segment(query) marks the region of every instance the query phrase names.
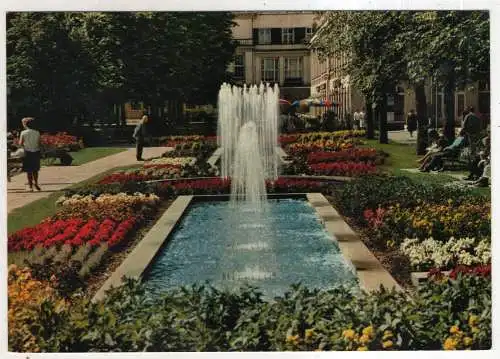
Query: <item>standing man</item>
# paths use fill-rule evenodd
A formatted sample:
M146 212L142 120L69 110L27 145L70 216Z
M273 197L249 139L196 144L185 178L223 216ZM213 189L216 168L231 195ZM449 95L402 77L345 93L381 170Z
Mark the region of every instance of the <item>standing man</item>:
M148 116L144 115L141 119L139 123L135 128L133 135L133 136L136 141L136 157L137 161L143 161L142 154L146 137L148 136L146 125L148 122Z
M473 107L469 107L464 113L465 115L463 120L462 127L466 135L470 150L469 165L472 166L473 159L478 157L477 149L479 144L481 129L481 121L478 116L475 115Z
M417 124L418 120L416 112L412 109L408 114L406 123L408 132L410 133L410 137L413 137L413 132L416 131L417 127Z

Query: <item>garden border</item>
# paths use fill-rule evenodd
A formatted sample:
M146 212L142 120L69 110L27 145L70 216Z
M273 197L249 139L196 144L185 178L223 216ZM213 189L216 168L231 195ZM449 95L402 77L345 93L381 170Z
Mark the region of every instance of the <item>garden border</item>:
M398 283L383 267L373 254L364 244L359 237L347 224L321 193L284 193L282 194L268 194L268 198L305 198L315 210L333 241L337 241L340 250L343 256L354 265L361 289L369 291L379 289L381 285L389 289L402 290ZM121 284L123 277L139 279L147 269L156 255L164 244L190 204L194 202L212 200L228 200L230 195L180 195L175 200L134 249L111 275L99 289L92 299L93 302L103 299L106 291Z
M345 258L351 262L356 270L356 274L358 278L361 289L368 291L378 290L382 286L388 289L395 289L401 292L402 288L391 275L382 265L375 256L366 246L359 237L343 219L336 210L321 193L307 193L307 198L309 202L315 209L317 214L321 219L327 231L337 242L340 250Z
M92 299L93 302L103 299L106 291L113 287L119 286L122 282L122 277L135 278L140 278L141 276L162 246L191 202L193 196L178 196L156 223L148 232L145 236L99 289Z

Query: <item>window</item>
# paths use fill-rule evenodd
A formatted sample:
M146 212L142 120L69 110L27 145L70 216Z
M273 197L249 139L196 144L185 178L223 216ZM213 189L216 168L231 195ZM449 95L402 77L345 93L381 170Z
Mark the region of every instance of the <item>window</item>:
M296 58L285 58L285 79L301 79L302 77L302 60L301 56Z
M243 78L244 76L244 56L242 55L237 55L235 56L234 65L234 76L238 78Z
M295 41L295 36L294 29L292 28L283 28L282 31L281 36L282 34L282 44L293 44Z
M258 43L261 44L271 44L271 29L269 28L262 28L258 30Z
M278 58L263 58L261 64L262 77L262 81L277 82L279 81L279 65Z
M308 42L311 40L313 32L313 29L311 28L306 28L305 33L305 41Z

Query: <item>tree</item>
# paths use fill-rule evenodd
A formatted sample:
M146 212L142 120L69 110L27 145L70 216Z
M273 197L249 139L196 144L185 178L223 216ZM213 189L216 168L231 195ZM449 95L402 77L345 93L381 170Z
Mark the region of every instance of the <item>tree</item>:
M425 94L425 85L430 77L445 88L445 100L446 114L445 133L451 140L454 136L454 126L455 116L454 93L457 86L463 86L476 80L487 80L489 76L489 13L484 11L445 11L403 12L390 11L362 12L334 11L323 14L326 23L317 31L313 45L325 56L336 56L343 52L347 52L350 60L345 69L351 76L356 86L365 96L368 105L371 100L376 106L380 120L382 141L386 139L384 98L399 81L407 81L414 87L416 100L419 128L417 143L417 154L423 154L427 145L427 100Z
M7 36L8 54L8 81L11 92L8 103L9 118L17 118L29 114L42 117L55 128L67 128L69 119L84 112L104 111L114 104L132 100L145 102L156 113L164 107L165 101L177 103L189 101L200 103L215 102L219 86L225 79L227 65L233 56L235 45L232 39L232 15L228 13L169 13L165 12L111 13L9 13Z
M325 14L325 24L318 30L318 34L313 42L313 46L318 49L321 56L337 56L342 53L348 53L348 60L345 70L350 76L356 88L360 90L366 98L371 99L367 103L374 103L379 116L379 142L388 144L387 127L387 93L394 93L394 88L404 76L404 68L400 51L400 47L396 42L397 35L402 31L399 12L391 11L374 11L370 12L364 11L333 11ZM374 119L368 116L369 128Z
M410 19L401 40L408 44L407 59L409 79L418 85L422 85L426 78L433 77L445 90L445 135L451 140L455 135L455 114L454 93L457 86L464 86L478 80L484 80L489 78L489 13L485 11L427 11L425 12L412 12L405 15Z
M95 67L90 55L86 52L74 31L75 15L70 13L11 13L8 20L7 39L7 72L8 84L11 93L8 100L9 119L13 116L17 122L21 116L32 115L37 116L42 115L39 123L42 127L49 126L56 129L67 127L66 125L79 110L86 97L90 96L95 85ZM67 120L58 122L49 120L52 116Z

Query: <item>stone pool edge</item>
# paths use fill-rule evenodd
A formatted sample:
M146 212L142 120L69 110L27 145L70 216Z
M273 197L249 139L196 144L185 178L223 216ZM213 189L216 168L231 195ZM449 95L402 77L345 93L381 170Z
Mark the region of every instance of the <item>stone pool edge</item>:
M337 242L340 250L343 256L352 263L356 270L356 274L359 281L360 288L366 291L373 291L379 289L381 285L387 289L395 289L402 292L402 288L387 270L382 265L375 256L366 246L359 237L343 219L337 211L321 193L307 193L306 196L308 201L315 210L327 231Z
M152 261L192 201L194 196L190 195L178 196L156 223L147 233L120 265L111 275L99 289L91 300L94 302L103 299L107 291L113 287L117 287L122 284L122 277L139 279Z
M318 215L327 231L337 242L342 255L354 265L361 289L368 291L379 289L380 285L390 289L402 290L400 286L364 244L359 237L342 218L335 209L321 193L289 193L287 194L268 194L268 198L282 198L299 197L306 198ZM103 299L107 291L122 284L122 277L139 279L146 270L169 236L191 203L196 201L217 200L222 200L229 197L228 195L182 195L177 198L119 266L98 290L92 299L93 302Z

